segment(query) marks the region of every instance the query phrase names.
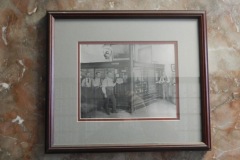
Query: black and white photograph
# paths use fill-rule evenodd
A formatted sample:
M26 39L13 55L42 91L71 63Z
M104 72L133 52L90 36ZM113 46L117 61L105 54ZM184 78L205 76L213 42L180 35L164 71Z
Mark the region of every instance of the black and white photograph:
M79 72L79 92L78 121L90 120L135 120L150 120L154 119L161 120L174 120L179 119L178 86L178 74L177 41L164 41L144 42L78 42Z

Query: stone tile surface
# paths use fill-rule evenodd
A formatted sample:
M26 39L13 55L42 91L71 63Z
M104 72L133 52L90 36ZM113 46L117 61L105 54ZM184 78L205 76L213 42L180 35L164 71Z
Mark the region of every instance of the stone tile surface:
M240 42L240 0L132 0L24 0L0 0L0 99L0 159L17 160L22 159L26 160L30 159L59 160L134 160L188 160L196 159L213 160L240 160ZM208 39L210 87L212 138L213 147L212 151L204 152L195 151L165 152L152 152L116 153L72 154L58 154L48 155L44 154L44 111L46 107L46 87L47 80L46 71L47 67L46 30L47 26L46 13L47 10L207 10L208 32Z

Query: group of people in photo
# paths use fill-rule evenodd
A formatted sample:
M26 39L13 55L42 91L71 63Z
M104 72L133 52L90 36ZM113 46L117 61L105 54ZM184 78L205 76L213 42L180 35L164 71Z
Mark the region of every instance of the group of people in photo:
M88 112L97 110L102 111L109 115L111 114L109 113L117 113L117 101L114 93L114 89L117 83L118 84L122 84L118 81L118 77L115 81L114 78L114 73L110 72L111 71L106 72L104 79L103 77L103 73L96 71L95 74L88 72L87 73L86 71L84 76L81 80L81 98L82 112L81 110L82 116L87 115L88 115ZM157 82L155 83L160 85L156 85L156 87L160 87L159 89L159 93L164 100L170 101L170 83L171 85L170 78L164 73L166 72L162 72L162 73L158 78Z
M94 78L91 78L91 73L87 71L86 76L86 77L82 79L81 84L81 90L82 88L81 95L81 103L86 103L88 108L92 108L95 109L100 110L104 109L107 114L113 113L117 113L116 104L116 98L114 94L114 87L116 86L117 82L114 81L114 76L112 72L107 72L105 78L102 79L101 76L102 76L100 72L96 72Z

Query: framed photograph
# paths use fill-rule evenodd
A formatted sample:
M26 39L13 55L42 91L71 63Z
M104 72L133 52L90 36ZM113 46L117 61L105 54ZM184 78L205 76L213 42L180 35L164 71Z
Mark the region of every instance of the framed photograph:
M207 150L211 149L209 108L208 75L206 16L205 11L63 11L48 11L49 26L49 57L48 106L46 120L46 153L79 152L147 151L166 150Z

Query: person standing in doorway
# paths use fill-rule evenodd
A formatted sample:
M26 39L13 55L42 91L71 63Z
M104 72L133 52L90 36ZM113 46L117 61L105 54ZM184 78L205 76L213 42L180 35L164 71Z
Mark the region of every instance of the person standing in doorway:
M116 106L116 99L114 93L114 88L116 84L116 83L113 82L113 73L111 72L107 72L106 78L103 80L102 85L102 91L104 95L104 96L106 99L106 103L104 104L106 104L105 108L108 115L109 113L109 101L111 100L113 105L112 106L112 111L113 113L117 113Z
M169 96L169 84L170 80L169 79L165 73L166 72L163 72L161 77L160 78L159 83L162 84L163 95L163 99L164 99L168 100Z

